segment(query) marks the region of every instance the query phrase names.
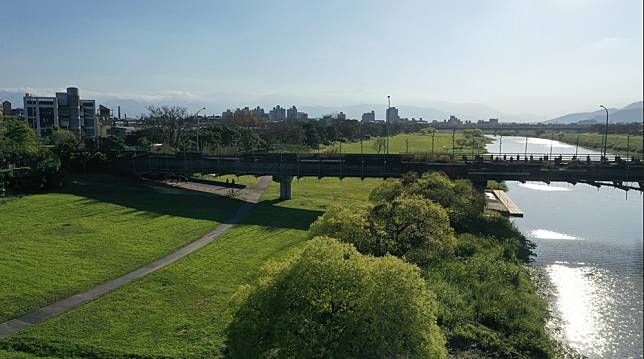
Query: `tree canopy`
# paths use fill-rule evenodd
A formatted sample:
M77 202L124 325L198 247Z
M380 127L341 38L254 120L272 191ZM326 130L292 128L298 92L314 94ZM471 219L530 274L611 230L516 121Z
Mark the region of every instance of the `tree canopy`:
M308 242L301 255L268 266L253 286L243 286L235 296L238 306L228 330L228 351L232 358L262 358L269 357L292 358L372 358L377 357L446 358L444 337L436 324L436 306L433 295L428 289L417 267L390 256L377 258L360 254L353 246L341 243L334 239L318 237Z
M380 202L365 211L358 211L336 206L330 208L311 225L310 232L311 236L330 236L354 245L361 253L382 256L389 254L404 258L424 268L432 259L452 252L455 241L454 233L449 224L449 219L447 213L440 205L417 195L404 195L396 198L389 202Z

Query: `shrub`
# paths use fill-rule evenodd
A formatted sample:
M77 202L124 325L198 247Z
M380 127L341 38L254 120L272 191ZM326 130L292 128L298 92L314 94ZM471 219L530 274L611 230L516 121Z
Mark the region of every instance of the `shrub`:
M389 254L403 258L424 268L434 258L452 253L455 243L454 233L449 224L449 219L447 213L440 205L418 196L403 195L394 199L390 202L381 202L372 207L365 213L336 206L332 207L311 225L310 232L311 236L329 236L354 245L360 253L378 256Z
M473 218L475 218L483 212L486 202L484 195L480 193L474 188L469 180L461 180L451 181L448 177L443 174L435 172L426 173L418 180L406 188L407 193L420 195L441 205L447 210L452 226L458 230Z
M242 287L235 296L238 306L228 332L228 353L231 357L248 358L283 357L313 358L379 357L446 358L444 338L436 324L435 303L417 268L391 256L376 258L360 254L354 247L328 238L318 237L308 242L302 254L289 260L268 266L255 285Z

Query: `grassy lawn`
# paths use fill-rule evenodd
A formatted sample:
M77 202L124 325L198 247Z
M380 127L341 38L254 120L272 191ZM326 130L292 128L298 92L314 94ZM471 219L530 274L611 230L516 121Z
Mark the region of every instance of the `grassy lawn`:
M95 176L68 178L66 188L59 193L37 194L0 201L0 321L4 321L90 288L100 283L142 266L198 238L232 215L241 202L232 199L162 187L155 188L118 178Z
M86 305L33 327L15 337L0 343L0 347L24 348L41 355L72 355L82 353L99 353L112 357L149 354L183 358L219 356L225 340L225 330L229 322L229 300L239 286L253 280L262 266L270 259L280 258L298 250L306 240L308 226L329 204L338 203L357 206L366 204L370 191L380 180L343 179L341 186L338 179L302 179L293 183L293 200L277 202L279 188L277 183L271 184L260 203L242 223L208 246L168 267Z
M607 151L610 153L625 156L628 154L630 156L642 156L642 136L629 136L622 134L608 134ZM574 133L560 133L554 134L554 138L562 142L565 142L573 145L577 143L577 139L579 136L579 145L585 147L600 150L602 149L602 144L603 134L595 133L584 133L580 134Z
M410 152L411 153L431 153L432 149L432 135L413 133L415 134L401 134L390 137L389 141L390 153L394 154ZM484 146L489 140L484 137L472 137L466 134L462 131L457 131L454 135L454 145L456 154L477 154L477 142L478 144L478 149L481 153L485 152ZM434 136L434 155L447 155L452 153L452 131L448 132L437 132ZM341 152L346 153L361 153L361 145L359 141L350 143L336 144L327 148L339 151L341 146ZM373 154L378 152L374 144L376 140L373 138L362 143L362 149L363 153Z

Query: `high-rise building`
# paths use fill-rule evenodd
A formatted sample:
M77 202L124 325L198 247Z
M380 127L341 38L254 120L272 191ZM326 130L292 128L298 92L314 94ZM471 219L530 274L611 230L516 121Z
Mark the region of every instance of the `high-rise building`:
M7 101L3 101L5 102L2 102L2 114L5 116L11 116L12 114L12 106L11 102Z
M298 112L296 106L292 106L291 108L287 110L286 115L287 120L297 120L297 116Z
M284 121L286 118L286 110L279 105L277 105L269 112L269 116L270 120L275 121Z
M342 112L341 112L337 114L336 117L337 120L346 120L346 114L345 114Z
M386 111L386 121L390 123L395 122L399 122L400 120L399 114L398 113L398 109L395 107L389 107Z
M36 129L39 136L45 136L51 133L54 127L64 128L72 132L81 137L86 136L94 137L98 135L98 128L96 114L95 100L84 100L80 99L78 88L73 87L69 87L66 92L55 93L55 97L40 97L32 96L28 93L23 97L25 117L29 124Z
M234 114L233 113L230 109L225 110L227 111L222 112L221 118L224 119L233 119Z
M264 117L265 116L265 112L264 109L259 106L258 106L250 112L252 113L252 114L257 116Z
M371 112L367 112L362 114L362 122L364 123L368 123L375 122L375 111L372 110Z
M297 112L297 120L308 120L308 114L303 112Z

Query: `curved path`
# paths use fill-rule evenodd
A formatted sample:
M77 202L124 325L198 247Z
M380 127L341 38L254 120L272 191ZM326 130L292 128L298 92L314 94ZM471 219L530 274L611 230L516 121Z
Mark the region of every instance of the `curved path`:
M258 186L241 192L239 197L246 202L235 212L233 216L199 239L156 261L122 276L106 282L86 291L56 302L12 320L0 324L0 339L13 335L26 328L77 307L134 281L169 265L191 253L200 249L218 238L241 220L258 201L260 197L272 179L268 176L262 178Z

